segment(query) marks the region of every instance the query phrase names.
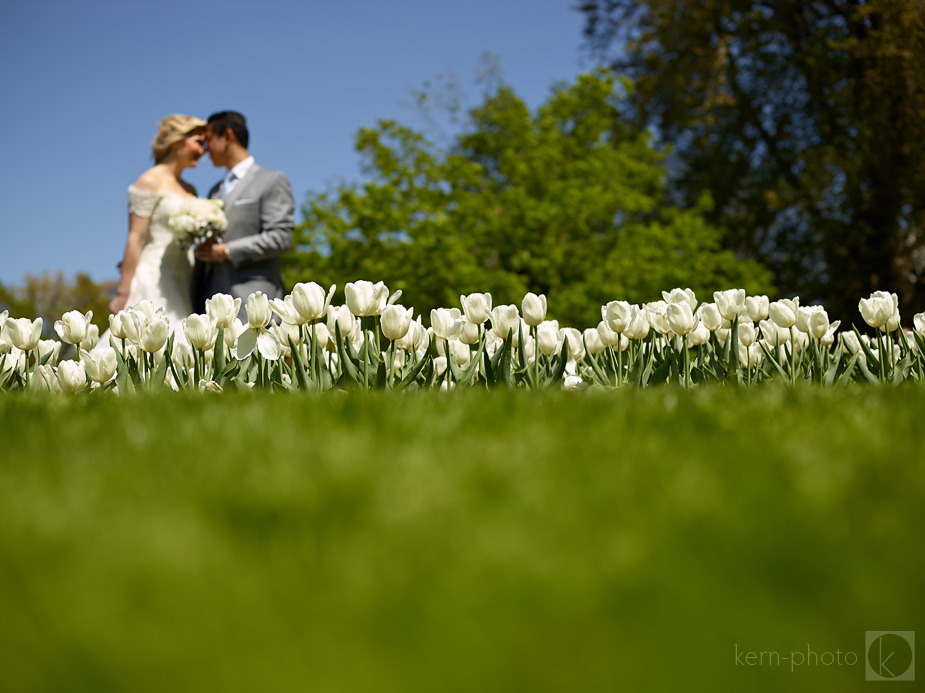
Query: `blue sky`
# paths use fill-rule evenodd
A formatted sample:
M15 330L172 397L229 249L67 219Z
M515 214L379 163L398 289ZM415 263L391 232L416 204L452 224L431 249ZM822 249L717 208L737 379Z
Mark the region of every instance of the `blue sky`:
M216 2L169 0L155 2L34 0L0 5L0 80L5 98L0 117L5 152L0 169L0 283L18 285L26 273L87 271L96 280L116 278L127 232L126 189L151 163L149 145L161 117L176 112L205 116L219 110L236 109L248 116L252 152L260 164L289 174L298 208L309 190L323 190L329 182L359 178L359 159L353 148L355 131L388 117L422 128L424 123L407 104L408 93L441 74L456 73L469 96L469 106L478 103L478 90L471 82L486 51L498 56L505 80L533 109L544 102L553 83L570 80L592 65L582 61L581 15L571 8L575 0L399 0ZM203 194L221 175L207 157L184 176Z

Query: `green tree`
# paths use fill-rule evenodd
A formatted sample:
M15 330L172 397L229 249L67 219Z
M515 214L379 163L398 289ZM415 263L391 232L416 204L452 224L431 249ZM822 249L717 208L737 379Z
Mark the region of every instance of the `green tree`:
M363 158L367 182L342 185L331 192L309 195L304 208L306 220L297 230L297 251L286 260L287 280L342 284L357 279L385 280L391 289L403 289L403 302L425 312L433 307L457 305L460 293L491 291L496 303L519 303L526 291L547 294L551 315L576 326L598 324L601 304L614 299L637 301L657 299L661 290L684 285L701 292L733 286L767 291L769 275L755 263L737 262L731 252L720 250L720 231L706 223L703 215L711 203L704 197L688 210L668 202L662 155L651 146L649 135L634 133L620 116L618 94L627 87L603 70L558 87L534 115L508 86L501 85L468 115L470 121L445 152L432 145L422 134L391 120L360 131L356 146Z
M92 322L99 326L101 333L108 328L109 304L113 294L114 282L95 283L86 273L77 273L71 282L62 272L58 271L53 277L46 271L39 277L27 273L23 285L7 289L0 283L0 312L8 310L11 317L43 317L43 331L46 336L54 336L54 322L59 319L64 312L75 310L85 313L89 310L93 311Z
M921 0L760 0L588 0L580 8L586 17L585 32L590 48L605 62L634 79L637 87L627 109L640 126L653 126L675 146L684 165L678 184L690 200L708 189L717 203L707 219L727 229L726 244L766 263L775 273L777 286L827 301L830 311L857 321L857 300L876 288L897 291L906 309L925 307L920 280L925 270L925 24Z

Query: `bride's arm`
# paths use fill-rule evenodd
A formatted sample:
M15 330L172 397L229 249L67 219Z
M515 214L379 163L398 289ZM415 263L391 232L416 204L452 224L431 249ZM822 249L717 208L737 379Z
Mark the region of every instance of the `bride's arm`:
M113 315L124 308L130 292L131 282L137 267L140 254L146 240L150 221L148 217L141 217L131 212L129 222L129 231L123 259L121 265L121 277L115 298L111 302L109 308Z

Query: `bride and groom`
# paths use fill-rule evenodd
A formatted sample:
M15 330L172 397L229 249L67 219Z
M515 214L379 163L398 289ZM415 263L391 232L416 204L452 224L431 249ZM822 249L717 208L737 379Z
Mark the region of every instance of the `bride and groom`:
M285 295L278 258L293 245L294 202L290 184L285 174L260 167L248 152L249 134L244 116L229 110L211 115L207 121L188 115L169 115L161 121L152 145L155 166L143 173L129 189L129 231L116 295L109 307L112 313L146 300L163 309L178 339L183 335L182 322L190 313L205 313L205 301L218 292L241 298L241 320L246 321L244 310L247 296L259 290L271 298ZM195 167L206 150L215 166L227 169L225 177L210 190L209 197L222 199L228 223L221 242L207 242L196 247L195 254L183 248L169 226L170 217L197 191L180 176L185 169Z

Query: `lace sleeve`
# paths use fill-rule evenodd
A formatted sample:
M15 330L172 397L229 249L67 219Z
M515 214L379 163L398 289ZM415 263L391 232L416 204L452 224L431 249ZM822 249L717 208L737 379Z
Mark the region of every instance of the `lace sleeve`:
M128 190L129 196L129 212L144 218L149 218L152 214L160 198L159 194L155 192L131 186Z

